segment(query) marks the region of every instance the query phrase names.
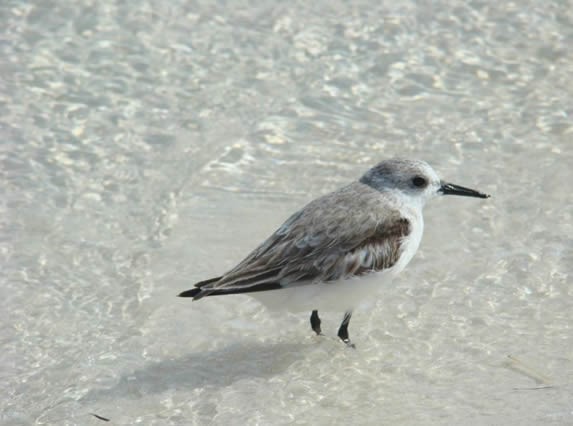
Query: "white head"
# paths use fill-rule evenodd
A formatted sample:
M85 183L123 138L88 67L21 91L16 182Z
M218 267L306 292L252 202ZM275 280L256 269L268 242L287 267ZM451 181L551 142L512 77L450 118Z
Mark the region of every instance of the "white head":
M390 159L379 163L364 174L360 180L360 182L370 186L375 189L381 192L394 191L399 191L406 195L420 200L423 204L429 199L439 195L453 195L468 196L488 199L489 195L467 188L445 182L441 180L433 169L425 162L416 160L396 159Z

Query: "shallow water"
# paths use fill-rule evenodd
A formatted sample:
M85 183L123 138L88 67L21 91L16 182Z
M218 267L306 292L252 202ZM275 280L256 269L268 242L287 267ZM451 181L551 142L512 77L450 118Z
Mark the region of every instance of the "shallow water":
M346 424L573 424L572 244L571 169L573 158L573 9L568 1L489 2L485 1L310 2L48 1L9 1L0 7L0 342L0 424L105 425L89 412L108 418L115 424L197 425ZM228 270L306 201L349 182L379 160L394 156L425 159L447 180L494 194L490 200L445 198L428 205L425 212L426 231L419 253L392 285L380 289L373 306L354 315L349 330L358 350L346 349L333 338L343 313L322 315L325 338L313 337L306 315L273 315L246 295L192 302L174 296L195 282Z

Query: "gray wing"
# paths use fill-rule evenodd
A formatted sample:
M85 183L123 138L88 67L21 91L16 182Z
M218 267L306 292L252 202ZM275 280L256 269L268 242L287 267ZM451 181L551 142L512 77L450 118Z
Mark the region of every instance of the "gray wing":
M292 216L262 244L238 265L220 278L198 283L193 295L196 299L211 294L229 294L272 289L317 282L326 282L390 268L400 257L402 239L410 233L410 222L394 209L389 208L381 203L380 193L360 183L355 183L313 201Z

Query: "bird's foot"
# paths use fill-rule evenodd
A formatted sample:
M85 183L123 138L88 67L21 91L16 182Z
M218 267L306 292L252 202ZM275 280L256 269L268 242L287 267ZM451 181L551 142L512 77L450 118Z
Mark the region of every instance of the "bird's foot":
M341 341L348 347L354 349L356 349L356 345L355 344L351 342L351 340L347 338L348 339L342 339L341 337Z
M351 311L347 311L344 316L344 318L341 324L337 334L341 341L345 343L347 346L355 349L356 347L350 340L348 330L348 326L352 313Z
M323 335L321 329L321 321L318 315L318 311L317 310L313 310L310 319L311 327L314 332L319 336Z

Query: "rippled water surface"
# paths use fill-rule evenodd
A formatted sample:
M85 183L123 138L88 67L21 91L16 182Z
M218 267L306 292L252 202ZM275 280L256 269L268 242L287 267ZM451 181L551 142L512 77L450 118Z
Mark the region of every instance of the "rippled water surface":
M0 424L105 425L90 412L112 420L110 424L198 425L351 424L573 424L572 240L573 122L573 7L570 1L363 1L351 2L46 0L34 2L7 0L0 5L0 377ZM195 282L227 271L305 202L355 179L377 161L395 156L425 159L446 179L494 194L490 200L448 198L435 201L425 211L426 231L419 253L399 278L379 291L371 308L356 312L349 328L358 350L347 349L333 338L343 313L323 314L324 339L313 336L306 315L274 315L246 295L192 302L174 296Z

